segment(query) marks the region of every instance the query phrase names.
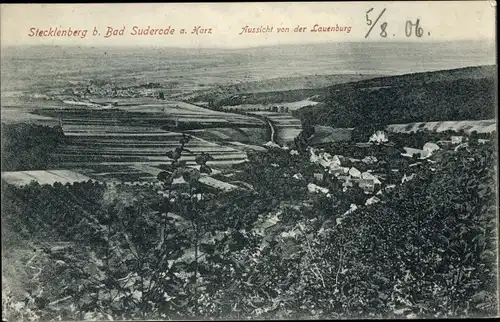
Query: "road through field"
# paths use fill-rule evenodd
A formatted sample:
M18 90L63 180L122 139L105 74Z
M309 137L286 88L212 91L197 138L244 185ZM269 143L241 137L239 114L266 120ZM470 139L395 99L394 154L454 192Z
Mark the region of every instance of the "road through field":
M268 125L270 134L270 139L269 141L273 143L277 143L275 142L276 136L276 131L275 127L269 118L265 116L259 115L249 115L251 116L263 121ZM248 115L250 114L246 114Z
M265 116L261 115L257 116L258 115L252 115L255 117L264 121L268 125L270 134L270 138L269 141L273 143L277 143L275 142L276 136L276 131L275 127L269 118Z
M274 143L275 143L275 133L276 133L275 129L273 125L269 119L266 119L268 125L269 125L271 132L271 136L270 141Z

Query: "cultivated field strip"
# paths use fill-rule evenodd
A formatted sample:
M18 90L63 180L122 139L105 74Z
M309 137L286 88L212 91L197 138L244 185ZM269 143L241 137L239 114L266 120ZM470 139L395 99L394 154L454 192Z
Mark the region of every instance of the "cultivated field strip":
M238 149L240 149L244 151L259 151L263 152L267 151L267 149L261 146L254 145L250 144L246 144L241 142L235 141L231 141L226 143L236 147Z
M100 146L89 143L88 145L67 145L62 148L63 151L80 153L84 152L97 153L125 153L129 152L133 153L151 155L164 155L167 151L175 149L176 145L174 144L166 144L159 146L158 145L142 146L126 144L121 143L114 146ZM187 148L193 153L197 154L202 152L219 154L224 153L238 153L238 151L233 148L225 146L207 146L199 145L197 146L193 145ZM185 155L189 155L189 152L184 152Z
M466 133L472 133L474 130L478 133L490 133L496 130L496 119L491 119L489 120L465 121L453 121L431 122L423 122L404 124L394 124L387 126L387 130L392 132L399 133L411 133L426 130L430 131L441 132L449 130L458 131L463 131Z
M260 104L250 104L226 105L222 106L223 109L229 110L250 111L255 110L266 111L274 106L288 108L289 111L294 111L306 106L313 106L318 104L318 102L313 101L309 99L299 101L291 102L274 103Z
M173 150L179 146L179 140L183 137L179 133L156 130L147 133L148 128L136 128L131 130L126 127L112 127L100 126L90 127L88 132L81 132L80 128L70 128L64 129L68 141L65 145L60 146L53 155L61 166L73 168L78 167L86 168L90 165L105 165L112 161L116 166L124 163L151 162L169 163L173 160L166 156L166 152ZM213 156L214 160L207 163L213 166L239 163L247 159L246 149L224 146L195 137L194 136L186 146L187 151L183 152L180 160L186 162L191 165L195 164L196 155L205 152ZM112 177L124 177L126 173L114 173ZM130 173L130 168L124 171ZM110 132L101 132L106 130ZM69 130L77 130L72 132Z
M267 133L265 128L208 128L206 129L201 129L186 131L186 133L202 138L209 141L218 142L224 142L224 144L231 144L228 142L232 142L236 141L252 145L259 145L263 144L268 141Z
M351 135L353 128L334 128L327 126L315 126L315 132L310 140L311 144L319 144L333 142L343 141L347 141L351 140Z
M173 160L165 156L140 155L131 153L132 154L107 154L91 155L84 153L66 154L55 154L59 161L59 164L67 162L82 162L80 163L95 162L117 161L128 162L155 161L169 163ZM237 153L225 154L211 154L215 160L207 163L208 164L216 164L217 161L224 161L236 163L246 159L246 154L242 152ZM196 156L192 156L182 156L179 161L190 161L194 162Z
M88 176L102 182L140 182L144 181L149 182L157 182L156 176L146 171L142 171L137 169L130 165L115 165L113 166L108 166L107 169L102 167L95 169L90 168L82 171L84 173Z
M51 170L29 171L20 171L6 172L2 173L2 179L8 183L17 186L23 186L28 185L33 182L40 184L47 184L52 185L56 183L65 184L69 183L93 181L104 181L108 183L137 185L152 184L157 184L156 176L161 170L157 168L153 171L134 171L133 166L118 168L114 167L117 171L102 173L96 173L91 170L87 171L89 176L77 172L66 170ZM232 190L238 187L229 183L205 175L198 180L203 184L221 190Z
M238 114L215 111L190 104L182 102L167 101L165 102L158 100L156 104L151 104L151 98L144 99L145 104L141 104L141 100L135 100L135 105L127 105L125 100L121 100L121 105L109 107L85 108L76 108L67 103L67 108L44 108L37 110L39 114L60 119L65 124L72 124L76 125L80 124L122 124L126 125L135 124L153 124L157 125L162 122L197 123L206 123L210 125L217 124L226 124L249 126L262 126L263 124L260 120L247 116Z
M62 102L61 107L53 108L41 108L36 110L37 115L51 118L61 125L66 138L65 143L60 145L52 155L61 168L74 169L95 180L110 182L153 182L157 180L151 168L164 164L168 164L174 161L165 154L180 146L181 132L163 130L169 128L196 129L200 127L200 131L188 131L192 138L185 148L189 151L183 151L180 160L185 161L188 166L197 166L195 160L197 155L203 152L209 154L214 158L207 163L217 172L217 167L224 167L243 162L247 159L246 151L263 149L254 145L238 142L253 143L257 138L260 145L267 127L264 121L252 116L215 111L187 103L172 101L165 101L152 98L137 98L135 99L99 99L83 103L93 105L82 107ZM210 186L218 186L222 189L231 189L228 184L205 178ZM233 144L218 144L211 141L219 142L230 141ZM206 131L212 132L207 138ZM140 168L145 166L149 171Z
M29 184L34 181L43 184L47 184L51 185L57 182L62 184L78 182L84 182L92 179L91 178L80 173L68 170L40 170L36 171L24 171L2 172L2 179L9 183L14 185L21 186Z
M248 118L237 116L233 117L221 118L217 116L193 114L194 115L180 114L171 114L167 115L159 113L156 114L150 113L142 116L127 116L121 117L113 116L113 119L103 120L99 118L90 117L83 120L73 117L52 116L61 119L63 125L86 125L90 126L97 125L106 125L141 126L154 126L171 125L175 123L185 123L188 127L189 123L200 123L205 126L212 127L216 125L227 126L249 126L258 127L263 125L259 121L253 118Z
M289 114L278 113L272 112L262 111L258 111L260 112L252 112L250 113L262 116L263 116L269 119L278 127L288 127L301 128L301 121L298 119Z
M301 128L287 127L278 127L277 134L277 140L278 142L287 143L293 142L294 138L295 138L299 135L302 130Z
M88 108L44 109L40 113L60 120L68 142L61 147L53 154L60 164L67 166L84 166L90 163L105 164L109 162L163 162L168 163L172 161L165 153L178 147L181 134L159 129L163 121L171 121L167 124L189 122L212 126L216 124L242 123L247 126L261 126L261 121L256 118L237 114L218 112L181 102L161 101L150 98L123 100L103 99L97 103L112 103L116 105L111 109L103 108ZM247 158L245 151L249 148L238 148L220 145L198 138L193 138L186 147L191 152L183 152L181 160L194 164L195 155L204 152L212 155L214 159L210 165L238 163ZM229 129L228 135L233 130Z
M6 107L5 107L2 106L1 111L1 118L2 122L7 124L18 123L32 123L42 125L51 126L55 126L59 124L57 119L51 117L38 115L30 113L26 110Z
M176 119L180 122L194 122L233 123L255 125L263 125L260 121L248 116L230 113L215 111L187 103L181 102L162 102L157 104L146 104L134 106L126 106L120 107L120 109L128 112L132 112L148 114L154 114L155 117L165 117L169 119Z
M318 102L313 101L309 99L305 99L300 101L283 103L282 103L278 105L283 106L287 108L292 111L297 110L303 107L308 106L313 106L318 104Z
M141 133L145 134L154 133L169 133L169 132L154 128L138 126L123 126L117 125L95 124L91 124L87 125L81 124L67 124L67 123L63 125L63 130L65 134L69 136L74 135L96 133L107 133L111 134L122 133Z
M121 166L132 166L141 164L154 166L155 165L159 166L169 162L159 161L121 161L87 162L84 163L76 161L68 161L60 164L62 168L81 169L85 167L90 169L97 168L104 166L116 167ZM212 166L230 166L234 164L245 162L247 160L243 159L239 161L233 160L220 160L210 161L206 163ZM186 164L188 166L197 166L196 162L192 161L187 161Z

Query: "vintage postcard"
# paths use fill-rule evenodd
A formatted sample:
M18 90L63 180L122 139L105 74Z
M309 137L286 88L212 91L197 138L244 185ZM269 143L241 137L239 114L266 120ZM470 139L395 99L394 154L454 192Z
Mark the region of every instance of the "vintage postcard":
M498 246L496 1L378 1L348 2L56 4L1 4L1 139L2 315L3 321L114 320L340 319L498 317Z

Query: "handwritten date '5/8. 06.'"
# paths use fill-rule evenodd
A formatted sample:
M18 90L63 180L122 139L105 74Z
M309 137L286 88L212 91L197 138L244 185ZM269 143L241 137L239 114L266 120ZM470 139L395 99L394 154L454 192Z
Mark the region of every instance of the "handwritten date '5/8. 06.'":
M414 23L410 20L407 20L405 24L405 37L416 37L421 38L424 34L424 30L420 23L420 19L416 19ZM365 36L366 39L370 34L381 18L386 11L385 7L376 18L375 21L372 20L370 15L375 8L371 8L367 10L365 16L367 25L370 26ZM384 21L379 23L380 29L380 37L386 38L388 35L388 23ZM427 35L430 36L430 32L427 32ZM397 36L394 32L392 36Z

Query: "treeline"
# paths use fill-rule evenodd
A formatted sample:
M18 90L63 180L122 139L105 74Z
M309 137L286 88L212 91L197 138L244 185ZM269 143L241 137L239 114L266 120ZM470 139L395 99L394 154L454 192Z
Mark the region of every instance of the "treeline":
M242 109L235 107L213 107L215 108L208 107L210 108L217 111L221 111L235 113L243 113L248 114L248 112L262 111L266 111L276 113L289 113L289 107L285 106L283 106L273 105L266 108L262 107L258 108L257 107L253 108L248 108Z
M175 122L175 120L168 120L164 121L162 120L155 123L161 130L170 131L184 131L205 129L220 128L231 128L235 129L246 128L262 128L263 124L253 123L255 124L249 123L221 122L220 123L214 122L203 122L187 121ZM155 122L151 120L150 124L154 124ZM245 113L237 113L239 114L248 115Z
M437 82L450 82L462 79L495 79L497 74L497 67L493 65L485 65L481 66L475 66L460 68L416 73L412 73L394 76L385 76L372 78L364 80L356 81L330 86L331 87L340 90L354 88L358 89L384 87L397 87L420 86L421 84Z
M61 126L54 127L23 123L13 124L2 123L1 128L2 154L2 171L38 170L47 168L53 165L57 162L52 155L57 146L63 143L65 139Z
M401 147L407 146L408 147L422 147L427 142L434 142L444 140L449 141L452 136L470 137L471 139L475 140L479 139L490 140L495 137L496 131L489 133L477 133L477 131L472 131L471 133L467 133L462 129L458 131L449 130L438 132L425 129L410 133L401 133L385 132L391 142ZM354 142L368 142L371 136L377 131L383 129L383 125L371 124L356 127L351 132L351 140ZM326 143L318 145L320 146L329 145Z
M447 121L491 119L495 117L495 107L496 80L491 78L474 79L470 78L447 81L425 82L415 84L373 88L359 88L353 84L352 87L344 86L340 89L334 86L329 89L323 104L303 108L295 112L295 116L316 124L338 127L353 127L369 125L381 126L393 123L406 123L428 121Z
M277 104L285 102L293 102L303 100L315 95L318 95L324 92L324 89L301 89L297 90L278 91L268 92L260 92L240 94L229 97L222 98L214 101L214 107L225 106L231 106L243 104Z

